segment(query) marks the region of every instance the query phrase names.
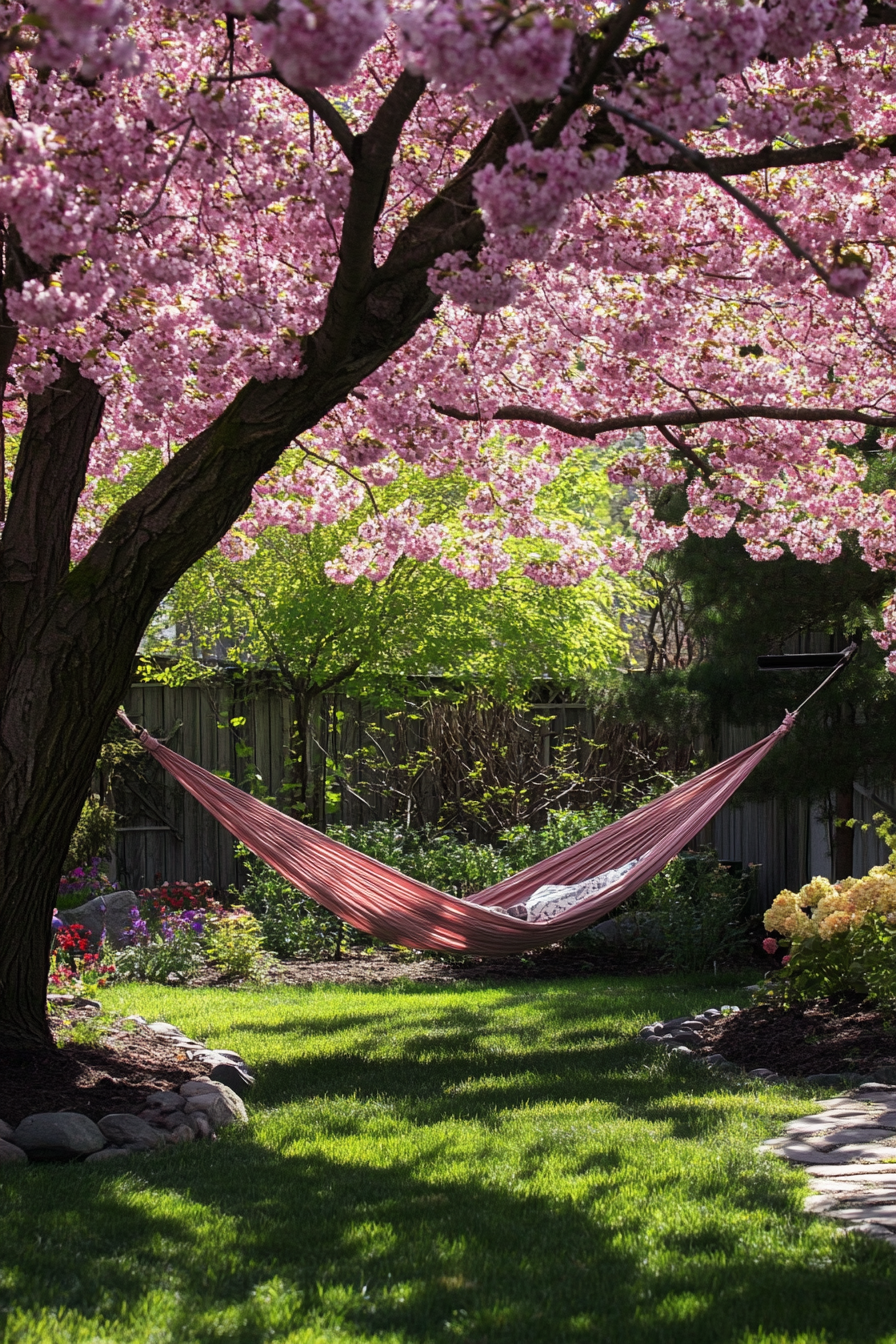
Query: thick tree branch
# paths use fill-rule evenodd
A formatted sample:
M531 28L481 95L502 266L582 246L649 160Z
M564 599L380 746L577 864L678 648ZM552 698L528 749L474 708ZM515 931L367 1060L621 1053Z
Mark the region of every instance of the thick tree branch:
M356 138L349 202L344 216L339 254L339 264L329 297L325 319L315 341L331 358L347 351L361 312L361 300L369 286L374 270L374 242L375 232L387 194L395 152L407 120L426 87L425 79L403 71L383 101L368 130Z
M13 649L31 615L52 597L69 569L71 529L86 474L90 450L100 426L104 400L95 383L82 376L76 365L60 358L61 376L41 394L29 396L27 421L17 457L6 524L0 542L0 686Z
M317 115L330 132L350 163L354 163L358 138L335 106L319 90L296 86L289 83L274 66L271 74L279 83L304 101L313 115Z
M703 409L692 408L605 418L593 421L580 421L543 409L521 405L506 405L495 409L490 420L512 421L516 420L543 425L580 438L593 439L603 434L643 428L683 427L752 419L813 423L836 422L854 423L872 427L896 429L896 414L874 413L844 408L802 408L786 406L751 405ZM461 421L476 422L481 419L477 414L432 402L432 408L439 413Z
M636 22L645 14L650 0L628 0L606 20L601 37L593 42L590 53L577 75L569 81L571 86L561 97L534 138L535 146L540 149L553 146L575 112L589 102L595 84L609 67L617 53L624 44Z
M742 175L775 168L788 168L829 163L842 162L847 154L864 145L896 152L896 135L888 135L866 142L857 137L810 146L801 146L784 149L768 146L751 153L704 156L705 168L681 154L675 154L663 164L647 164L631 153L624 176L640 176L667 172ZM605 143L609 137L604 136L600 142Z

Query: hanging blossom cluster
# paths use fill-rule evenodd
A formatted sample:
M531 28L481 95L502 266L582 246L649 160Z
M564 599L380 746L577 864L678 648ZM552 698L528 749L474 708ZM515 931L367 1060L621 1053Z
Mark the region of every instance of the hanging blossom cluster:
M498 170L491 163L475 175L474 191L492 241L500 239L501 249L510 257L531 257L539 248L539 235L551 236L562 223L568 204L584 195L606 192L624 172L627 155L626 148L599 149L583 154L579 144L580 126L574 122L564 134L560 148L538 150L528 141L509 147L504 167Z
M552 99L569 73L574 28L562 13L551 14L547 9L500 0L486 5L477 0L417 0L398 17L404 41L405 56L410 67L423 73L434 85L454 94L470 89L473 103L504 105L532 100L540 101Z
M486 225L488 241L475 258L463 250L440 256L429 274L430 288L479 314L497 311L512 304L524 286L521 277L513 271L514 260L541 258L547 254L572 202L584 196L608 191L625 170L627 151L625 147L582 150L580 141L587 128L584 117L579 116L565 129L558 148L536 149L529 140L509 147L504 165L499 169L490 163L475 175L474 192Z
M723 82L736 76L765 51L779 59L804 57L819 42L852 39L861 27L866 8L860 0L774 0L766 4L730 4L725 0L687 0L679 7L670 7L656 15L652 26L665 51L654 57L650 79L632 74L614 102L654 124L677 139L684 139L693 129L708 129L724 117L730 128L738 127L742 90L723 87ZM647 162L664 163L674 150L644 129L611 114L611 119L625 140ZM776 106L765 99L761 104L762 139L796 128L786 124L790 113L786 103ZM748 94L746 125L756 129L757 108Z
M0 4L0 29L6 36L6 49L19 48L29 54L32 66L46 76L49 72L75 70L79 78L88 83L112 72L128 74L138 71L143 61L138 45L129 31L135 13L127 0L32 0L32 4L8 3ZM0 67L4 80L9 72L9 64L2 60Z
M388 577L400 557L426 563L438 556L443 547L446 535L445 528L439 524L422 524L419 518L421 506L412 501L407 501L384 513L378 514L360 526L357 541L343 546L340 560L326 563L324 571L333 582L350 584L362 577L375 582Z
M259 47L291 86L310 88L343 85L352 78L366 51L382 36L388 19L386 7L382 0L329 0L324 4L310 4L303 0L278 0L275 17L267 21L259 17L251 19L251 30ZM250 9L256 14L270 8L266 0L255 0Z

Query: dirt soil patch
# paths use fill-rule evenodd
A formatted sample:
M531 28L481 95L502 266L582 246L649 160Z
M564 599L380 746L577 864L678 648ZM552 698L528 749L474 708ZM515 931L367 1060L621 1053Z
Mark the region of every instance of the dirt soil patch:
M749 1008L700 1030L704 1044L696 1054L720 1053L728 1060L747 1069L768 1068L781 1074L798 1077L817 1073L850 1071L867 1073L886 1066L896 1066L896 1015L883 1013L870 1007L857 996L834 1000L825 999L787 1009L762 1005Z
M27 1115L65 1110L77 1111L95 1120L111 1113L135 1113L141 1111L148 1092L179 1089L180 1084L210 1071L209 1065L188 1061L183 1051L165 1042L142 1026L129 1030L115 1025L94 1044L63 1043L59 1048L40 1051L0 1049L0 1118L15 1126ZM49 1018L55 1039L66 1039L73 1025L97 1017L96 1009L67 1009Z

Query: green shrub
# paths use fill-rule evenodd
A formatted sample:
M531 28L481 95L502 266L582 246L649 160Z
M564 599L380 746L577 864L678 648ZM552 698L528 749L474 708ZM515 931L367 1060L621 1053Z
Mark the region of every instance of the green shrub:
M71 841L65 864L65 872L86 866L97 856L104 857L110 855L114 842L117 816L114 810L105 804L97 794L91 794L85 802Z
M256 978L262 974L268 963L263 950L264 943L262 928L253 914L240 906L219 915L208 923L205 939L205 950L209 962L225 975L234 978Z
M291 957L303 953L321 957L338 956L345 940L346 927L341 920L299 890L242 845L237 845L236 852L246 868L246 881L241 891L231 888L230 895L239 897L243 906L257 918L263 948L281 957ZM352 931L353 938L361 937Z
M648 919L637 919L634 940L658 951L670 968L679 971L699 971L717 962L725 962L741 958L747 949L744 910L748 894L744 879L734 875L712 855L708 854L700 861L688 863L680 857L673 858L664 869L638 892L634 902L634 914L644 913Z

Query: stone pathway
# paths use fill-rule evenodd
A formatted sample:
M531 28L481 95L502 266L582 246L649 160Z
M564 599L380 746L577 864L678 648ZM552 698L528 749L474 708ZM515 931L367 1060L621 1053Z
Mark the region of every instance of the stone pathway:
M872 1082L861 1085L855 1091L817 1103L817 1112L790 1122L781 1136L764 1141L759 1150L805 1166L813 1193L805 1199L805 1211L836 1219L848 1230L880 1238L896 1246L896 1089Z
M805 1211L838 1220L846 1231L854 1231L885 1240L896 1247L896 1086L869 1079L840 1096L817 1102L813 1113L794 1120L786 1126L783 1134L762 1143L758 1150L805 1166L813 1193L805 1199ZM736 1005L725 1005L690 1016L658 1021L643 1027L639 1034L644 1043L715 1070L734 1073L766 1083L789 1081L768 1069L757 1068L745 1073L720 1055L703 1056L693 1053L701 1043L701 1029L721 1016L741 1011ZM816 1074L796 1081L818 1085L842 1085L857 1075Z

